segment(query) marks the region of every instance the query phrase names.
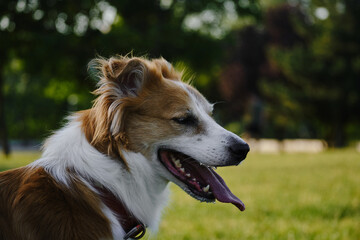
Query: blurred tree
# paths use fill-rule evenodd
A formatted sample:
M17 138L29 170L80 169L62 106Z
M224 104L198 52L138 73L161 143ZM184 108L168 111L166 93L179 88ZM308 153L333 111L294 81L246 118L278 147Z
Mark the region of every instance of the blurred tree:
M4 79L3 74L0 74L0 141L3 147L3 150L6 156L7 155L10 153L10 147L8 142L8 138L6 125L5 114L4 94L2 87L4 84ZM3 59L0 57L0 72L2 72L1 70L1 66L3 66L4 65ZM1 56L3 54L0 50L0 55Z
M261 68L265 60L265 49L266 38L265 34L254 26L248 26L236 32L234 41L236 42L235 47L230 47L229 49L227 66L223 70L221 76L220 88L224 99L228 101L228 111L222 116L227 116L224 121L228 122L234 119L241 119L248 112L252 112L255 114L249 114L246 124L246 126L253 137L260 137L262 130L262 115L259 111L262 107L261 98L257 82L260 77Z
M301 104L296 97L303 92L298 85L288 79L282 68L272 54L275 51L289 52L301 45L306 47L306 41L302 35L298 33L297 25L305 27L308 23L306 17L301 9L297 6L292 6L285 4L269 8L266 14L264 24L267 38L265 55L267 59L262 67L262 75L258 82L259 89L267 103L266 112L267 119L271 128L267 130L266 134L271 135L281 140L286 137L311 137L305 136L298 132L299 126L304 122L304 116L309 111L301 108Z
M88 93L93 87L93 82L86 81L86 64L97 53L103 56L109 56L117 53L125 54L133 50L137 54L148 54L152 57L161 55L172 61L181 61L195 70L207 71L220 61L222 54L222 39L226 32L227 21L239 15L260 18L260 13L257 1L215 0L139 0L105 1L83 0L76 1L64 0L8 0L0 2L0 123L1 137L5 152L9 152L6 129L12 138L32 139L46 134L49 130L57 127L60 120L67 112L88 107L91 97Z
M2 81L0 85L0 92L5 95L1 100L1 105L13 110L5 113L3 107L0 114L2 134L2 141L6 153L10 152L7 141L6 130L9 129L9 135L24 138L34 137L36 133L42 135L47 126L54 126L54 119L58 120L67 111L66 104L67 97L60 89L55 86L57 82L69 83L84 78L86 70L81 63L86 61L92 53L87 49L96 34L100 35L97 29L85 32L82 26L82 12L90 12L93 1L33 1L21 0L17 1L0 1L0 38L1 52L0 56ZM88 38L79 38L86 33ZM74 88L68 91L76 91ZM52 87L54 92L49 91ZM83 48L77 47L81 44ZM76 85L81 89L80 84ZM98 17L101 13L93 17Z
M250 26L238 32L240 47L230 54L228 68L233 70L223 73L223 84L222 91L225 97L229 98L234 97L233 102L239 102L238 109L230 109L243 113L251 112L248 102L252 99L253 94L266 100L266 113L268 124L267 136L274 137L281 139L285 137L316 137L325 138L329 145L339 147L346 145L348 138L358 138L360 134L359 128L360 112L360 35L357 30L360 26L360 2L355 0L341 0L334 2L315 1L297 6L282 5L268 9L264 18L264 27ZM252 119L247 124L252 129ZM245 93L245 88L250 89L251 93ZM231 71L236 73L231 76Z
M309 21L293 21L294 29L306 40L306 44L297 44L289 49L272 45L268 55L281 70L284 75L283 83L290 92L297 105L297 112L303 115L300 119L318 129L318 134L325 139L331 146L342 147L347 144L349 135L346 131L350 126L358 125L360 121L360 38L360 33L356 30L360 28L360 2L355 0L346 0L334 2L327 2L314 0L308 8Z

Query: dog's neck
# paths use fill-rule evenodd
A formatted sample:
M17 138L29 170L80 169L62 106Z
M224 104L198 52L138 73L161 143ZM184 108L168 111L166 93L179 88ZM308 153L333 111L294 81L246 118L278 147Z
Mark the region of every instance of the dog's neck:
M168 201L169 190L168 189L168 182L156 174L156 169L153 168L152 163L141 154L127 151L122 153L129 165L129 170L125 169L121 163L101 153L91 146L81 130L80 122L75 117L71 117L67 125L58 131L45 142L43 156L32 164L33 167L42 166L58 181L64 184L68 185L70 176L67 169L73 169L86 179L93 179L103 186L110 190L116 197L122 201L127 208L136 218L149 227L153 231L157 231L161 215L161 211Z
M133 215L127 208L122 201L117 198L113 193L104 187L94 185L94 187L97 191L103 203L115 214L118 221L122 227L127 236L128 237L123 239L132 238L140 239L145 234L146 230L146 226Z

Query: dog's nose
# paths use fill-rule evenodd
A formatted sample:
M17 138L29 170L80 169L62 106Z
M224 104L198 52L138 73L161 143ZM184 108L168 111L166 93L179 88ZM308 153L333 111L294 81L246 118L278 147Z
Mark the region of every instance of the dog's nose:
M246 158L247 154L250 150L250 148L248 144L242 141L241 142L237 141L235 142L233 142L229 147L230 152L233 154L236 159L236 160L238 163L238 164Z

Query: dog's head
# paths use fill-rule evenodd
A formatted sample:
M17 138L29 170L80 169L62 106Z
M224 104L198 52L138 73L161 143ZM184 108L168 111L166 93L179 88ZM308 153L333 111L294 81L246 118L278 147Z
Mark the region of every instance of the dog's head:
M115 158L121 159L126 166L127 164L121 153L125 150L142 153L153 164L160 176L175 183L192 196L201 201L212 201L216 199L222 202L231 202L241 210L245 210L243 203L231 193L223 180L213 169L220 166L238 165L247 155L249 147L241 138L218 125L212 118L213 105L208 102L196 89L181 80L181 75L164 59L147 60L143 58L119 57L115 58L95 60L100 71L100 78L99 87L94 93L98 95L92 111L84 121L87 126L85 132L90 142L98 149Z

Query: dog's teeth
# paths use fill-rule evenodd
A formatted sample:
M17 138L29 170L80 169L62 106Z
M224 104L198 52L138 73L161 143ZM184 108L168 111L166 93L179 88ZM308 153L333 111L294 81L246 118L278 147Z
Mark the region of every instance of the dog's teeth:
M183 168L178 169L183 173L185 172L185 169Z
M187 177L191 177L190 173L186 173L185 176Z
M178 160L173 160L174 163L177 168L181 168L182 166L181 162L179 161L181 160L176 159Z
M204 164L200 162L199 163L201 167L202 165Z
M196 182L198 180L195 178L193 178L192 181Z
M214 170L216 170L218 168L214 166L214 167L211 168Z
M205 193L209 191L210 186L208 184L207 186L202 188L202 189Z

